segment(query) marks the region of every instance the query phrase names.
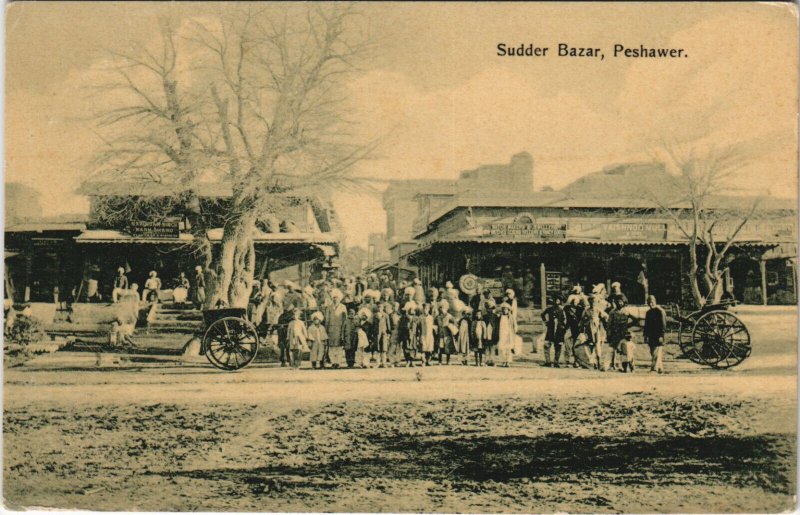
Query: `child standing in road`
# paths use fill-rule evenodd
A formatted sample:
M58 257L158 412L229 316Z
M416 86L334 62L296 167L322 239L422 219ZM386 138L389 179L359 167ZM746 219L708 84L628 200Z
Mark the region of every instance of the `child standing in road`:
M357 321L355 315L355 310L349 308L347 317L344 321L342 332L342 342L345 354L345 358L348 368L353 368L355 364L356 350L357 343L356 338Z
M290 363L293 368L299 368L301 363L301 354L307 347L307 334L305 325L301 318L301 310L297 309L293 313L293 317L287 326L287 344L290 354Z
M485 341L487 340L488 332L486 323L480 310L476 310L474 313L474 320L472 323L471 331L472 339L471 337L472 350L474 351L475 361L475 365L479 367L483 366L483 357L485 345Z
M312 313L312 325L307 328L307 337L311 344L311 360L312 368L316 369L318 364L320 369L324 369L324 356L327 345L328 337L325 327L321 324L324 318L320 311Z
M356 338L357 360L361 364L361 368L369 368L371 355L368 351L370 344L367 332L370 328L369 318L368 320L369 313L363 310L359 312L358 321L358 326L356 330Z
M634 372L635 368L634 364L635 360L635 342L631 332L627 331L624 336L619 345L623 355L622 358L622 372Z

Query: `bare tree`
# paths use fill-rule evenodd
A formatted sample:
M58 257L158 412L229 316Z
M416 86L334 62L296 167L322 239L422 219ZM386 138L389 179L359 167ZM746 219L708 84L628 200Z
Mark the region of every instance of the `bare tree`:
M668 168L672 168L671 180L657 189L647 188L645 194L673 224L688 242L690 264L687 274L693 300L699 308L708 302L719 302L723 293L724 263L730 249L739 242L743 228L758 214L764 196L731 196L737 173L750 164L751 154L742 144L702 150L698 147L680 147L676 145L665 145L663 149L664 161Z
M142 46L130 54L113 54L118 65L113 69L120 80L105 87L126 94L123 103L103 113L99 125L113 133L94 161L105 181L117 177L166 190L177 205L193 213L192 226L197 249L217 273L216 286L206 299L210 305L220 299L232 306L246 305L255 269L254 233L261 218L280 211L301 196L310 196L324 190L358 185L350 173L355 164L368 157L376 145L353 143L352 125L345 115L344 80L368 48L364 39L354 40L351 25L357 14L346 4L283 7L279 13L242 6L211 21L193 22L188 36L180 37L169 23L163 23L161 47L157 53ZM231 188L222 211L210 209L196 194L200 177L209 172ZM220 252L212 252L206 229L223 227ZM168 211L139 197L127 210ZM193 65L181 70L181 60L190 60ZM108 211L118 214L125 211L118 206Z

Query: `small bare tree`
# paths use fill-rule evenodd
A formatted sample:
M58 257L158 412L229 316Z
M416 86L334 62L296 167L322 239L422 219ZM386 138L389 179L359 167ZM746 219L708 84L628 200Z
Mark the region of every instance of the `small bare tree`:
M355 144L346 115L344 81L368 47L364 38L353 36L350 22L357 16L349 5L336 4L255 9L251 7L236 8L211 21L193 21L189 35L180 37L170 24L163 23L161 47L157 52L141 46L129 54L114 53L116 82L104 87L124 96L117 106L102 113L99 126L111 134L94 161L103 180L137 181L168 191L170 198L193 214L192 222L195 244L217 276L207 301L210 305L221 300L232 306L246 306L255 269L254 233L261 218L278 212L300 197L358 184L350 173L354 165L369 156L376 144ZM196 193L201 176L210 173L230 187L230 197L225 199L223 212L212 213ZM117 216L130 216L129 210L167 212L158 202L141 198L126 207L107 210ZM211 227L223 227L220 252L214 252L205 234Z
M645 193L671 221L688 242L690 266L687 275L693 300L699 308L708 302L719 302L723 293L724 263L729 250L739 241L744 227L758 214L763 200L763 196L731 196L737 173L750 163L750 153L741 144L703 150L698 147L681 148L675 145L665 145L663 149L663 160L672 173L668 184L661 185L657 191L649 187Z

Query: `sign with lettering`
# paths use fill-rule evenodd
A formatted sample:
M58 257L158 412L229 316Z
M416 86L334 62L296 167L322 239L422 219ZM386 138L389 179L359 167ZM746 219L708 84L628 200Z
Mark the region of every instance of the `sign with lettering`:
M485 225L483 229L484 236L531 237L545 239L562 239L566 237L567 224L545 223L496 223Z
M625 222L614 222L602 224L602 239L614 241L656 241L666 239L667 231L667 223L647 223Z
M545 273L546 287L547 292L560 292L562 289L562 275L560 272L546 271Z
M134 220L129 222L128 232L133 236L147 238L170 239L178 239L180 236L179 223L180 219L169 219L161 221L146 221Z

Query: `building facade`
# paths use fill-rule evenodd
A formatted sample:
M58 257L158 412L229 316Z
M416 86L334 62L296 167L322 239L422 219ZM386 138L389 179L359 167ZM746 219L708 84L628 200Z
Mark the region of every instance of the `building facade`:
M156 271L166 289L171 287L182 271L190 277L195 266L205 264L197 243L211 245L212 252L218 252L223 234L222 226L211 226L201 235L191 227L193 218L198 215L184 205L172 202L166 194L151 186L145 191L127 184L87 183L78 191L90 197L90 213L79 223L32 221L5 226L6 274L10 279L5 285L6 297L15 301L56 302L63 300L83 301L98 294L106 300L110 295L117 267L124 267L130 283L144 284L150 271ZM303 197L286 202L272 215L258 221L254 242L256 258L256 278L286 278L305 283L325 269L336 265L341 232L331 204L319 198ZM203 213L224 212L226 199L230 197L229 186L209 183L198 190L197 195ZM131 205L138 206L136 210L129 210Z
M660 302L690 305L691 297L687 275L690 266L688 239L681 229L690 214L685 205L666 210L645 199L640 187L669 179L662 165L639 163L608 168L584 178L560 191L497 195L489 191L464 187L458 188L461 192L436 209L422 202L418 206L413 247L403 257L419 269L419 274L426 286L442 286L447 281L457 282L464 274L472 274L498 295L503 289L512 288L518 291L522 304L542 306L555 296L565 296L576 283L590 289L594 284L619 281L631 302L642 304L648 294L656 295ZM740 302L759 304L792 304L796 302L796 209L793 201L770 198L742 228L720 268L724 273L724 287ZM712 198L713 205L721 212L746 203L748 199L728 197ZM720 221L714 233L720 243L735 228L737 220ZM700 263L705 259L704 249L700 249Z

